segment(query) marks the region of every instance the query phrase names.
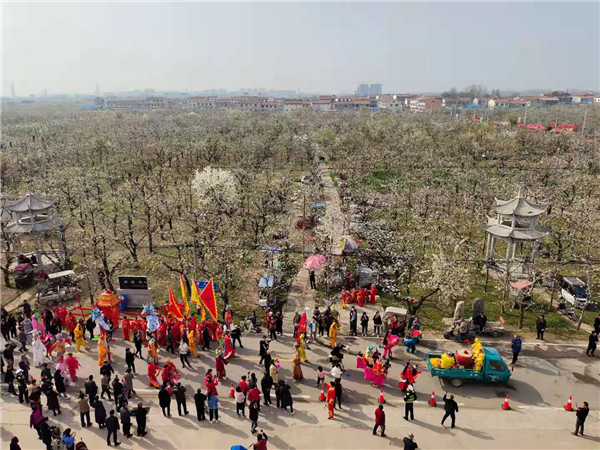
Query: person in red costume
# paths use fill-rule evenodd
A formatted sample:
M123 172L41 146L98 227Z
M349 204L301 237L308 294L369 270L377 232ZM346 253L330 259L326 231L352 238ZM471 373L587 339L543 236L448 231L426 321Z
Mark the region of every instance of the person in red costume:
M328 409L328 419L333 419L334 415L335 403L335 387L331 384L329 384L327 392L326 401Z
M226 373L225 367L227 363L228 365L228 361L225 357L224 359L223 353L221 347L218 347L216 351L215 364L217 376L219 380L225 379Z
M358 291L357 295L357 299L360 307L363 307L364 305L365 298L367 297L367 293L365 289L364 288L360 288Z
M215 396L219 396L218 395L216 387L218 384L218 380L214 377L212 373L212 369L208 369L205 379L205 386L207 389L207 396L210 394Z
M160 387L160 385L157 379L157 376L159 372L159 368L152 360L148 365L148 369L147 373L149 380L149 385L156 388Z
M357 299L357 293L355 289L353 287L349 292L349 303L356 303Z
M163 320L162 319L161 322L157 331L157 338L159 345L163 348L167 346L167 335L166 337L167 329L167 323Z
M122 331L123 339L129 341L131 336L130 331L131 333L131 322L129 318L125 317L122 321Z
M229 332L228 334L224 336L225 352L225 357L228 361L229 360L236 354L236 351L232 344L232 340Z
M421 372L417 370L418 366L416 365L412 366L409 360L405 366L401 374L401 379L398 385L400 389L404 392L406 392L409 386L414 385L416 378Z
M71 377L72 381L76 381L77 379L77 371L81 366L77 359L74 357L72 353L68 353L68 355L66 359L65 360L65 364L67 365L70 377Z
M371 284L370 291L370 301L373 306L376 302L376 297L378 293L377 289L375 285L376 284Z
M176 348L178 347L181 337L181 329L179 321L172 326L171 331L171 332L173 336L173 343Z
M66 327L65 327L68 331L69 334L72 338L74 341L74 331L77 325L77 321L74 316L70 313L68 313L66 320Z

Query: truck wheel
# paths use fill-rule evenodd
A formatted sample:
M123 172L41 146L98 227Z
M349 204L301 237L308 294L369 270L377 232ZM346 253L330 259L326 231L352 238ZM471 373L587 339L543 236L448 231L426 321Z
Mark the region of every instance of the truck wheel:
M452 380L451 378L450 384L454 387L460 387L464 384L464 380L459 378L453 378Z
M496 338L500 337L501 333L497 330L492 330L494 331L490 331L492 332L490 333L492 337Z

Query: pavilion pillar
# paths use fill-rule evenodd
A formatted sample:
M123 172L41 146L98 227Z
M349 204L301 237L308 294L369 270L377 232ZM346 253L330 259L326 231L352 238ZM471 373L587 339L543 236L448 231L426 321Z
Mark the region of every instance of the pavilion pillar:
M493 235L492 234L488 234L488 252L487 250L486 260L490 261L493 260L494 254L495 239Z
M508 240L507 243L506 259L507 261L511 259L512 251L512 245L513 245L511 240Z

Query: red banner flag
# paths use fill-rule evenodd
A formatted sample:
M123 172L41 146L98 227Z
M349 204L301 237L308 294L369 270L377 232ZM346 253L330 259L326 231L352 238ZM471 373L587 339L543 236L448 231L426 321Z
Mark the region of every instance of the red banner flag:
M168 312L173 316L178 319L183 319L183 314L182 314L180 305L178 303L175 298L171 288L169 287L169 297Z
M215 294L214 289L213 279L211 278L209 282L203 290L200 296L201 300L212 317L214 321L217 321L217 309L216 298Z
M304 311L301 317L301 319L299 323L299 328L298 326L299 333L297 334L305 334L306 336L307 324L307 316L306 311Z

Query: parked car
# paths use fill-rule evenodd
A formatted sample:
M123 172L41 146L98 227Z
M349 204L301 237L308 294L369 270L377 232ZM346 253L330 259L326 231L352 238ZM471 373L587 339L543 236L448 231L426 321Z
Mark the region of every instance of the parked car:
M13 274L16 288L18 289L27 287L31 285L34 279L34 266L29 262L23 262L15 267L13 270Z
M577 277L572 276L560 277L560 303L567 303L577 308L583 309L588 300L589 294L586 284L582 280Z

